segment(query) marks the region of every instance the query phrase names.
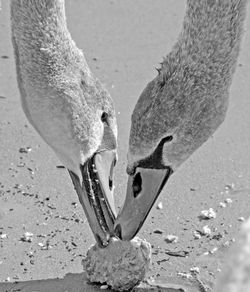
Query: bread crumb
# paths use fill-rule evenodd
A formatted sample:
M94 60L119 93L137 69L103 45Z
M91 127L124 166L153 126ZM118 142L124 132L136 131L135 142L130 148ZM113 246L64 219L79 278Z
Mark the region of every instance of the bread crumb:
M179 236L171 235L167 235L164 239L165 242L168 243L177 243L179 238L177 237Z
M91 246L87 253L86 258L82 262L85 272L86 270L87 277L90 282L95 282L110 286L113 290L124 291L131 289L140 283L144 278L149 268L151 261L151 245L147 242L137 237L130 241L123 241L113 238L110 242L108 246L104 248L100 248L96 245Z
M216 218L216 214L214 210L212 209L214 208L208 208L210 209L201 211L201 213L200 217L203 219L209 219Z

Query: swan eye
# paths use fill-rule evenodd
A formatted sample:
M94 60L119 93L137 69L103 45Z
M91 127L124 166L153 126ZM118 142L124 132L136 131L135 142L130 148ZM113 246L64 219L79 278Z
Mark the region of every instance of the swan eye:
M140 173L138 172L135 176L133 182L132 189L133 187L133 195L135 199L140 193L142 189L142 179Z
M103 123L107 123L108 115L106 112L103 112L101 116L101 120Z

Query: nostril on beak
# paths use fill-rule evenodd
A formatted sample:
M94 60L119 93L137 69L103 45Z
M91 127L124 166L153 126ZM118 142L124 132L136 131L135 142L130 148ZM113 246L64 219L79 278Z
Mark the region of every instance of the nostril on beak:
M140 193L142 189L142 181L141 174L138 172L135 176L133 180L132 188L133 190L133 195L135 199Z
M122 225L118 224L117 225L115 228L114 232L117 237L122 240L122 231L121 226Z
M109 177L109 189L112 190L113 186L113 182Z

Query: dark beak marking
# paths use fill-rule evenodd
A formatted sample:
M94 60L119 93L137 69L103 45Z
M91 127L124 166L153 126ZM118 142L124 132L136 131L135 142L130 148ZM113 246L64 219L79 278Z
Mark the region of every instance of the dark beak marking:
M113 182L109 177L109 189L112 190L113 186Z
M161 184L159 189L150 208L149 208L147 213L144 218L143 221L141 221L139 225L137 230L135 232L132 238L138 233L146 219L151 209L158 197L167 181L173 172L172 168L171 167L167 167L168 169L168 171L164 179ZM119 235L122 236L121 231L120 231ZM117 227L119 226L121 225L117 225ZM121 236L120 238L122 238Z
M119 223L115 228L114 234L119 238L122 239L122 233L121 226Z
M132 189L133 187L133 195L135 199L140 193L142 189L142 181L141 174L138 172L135 176L133 180Z

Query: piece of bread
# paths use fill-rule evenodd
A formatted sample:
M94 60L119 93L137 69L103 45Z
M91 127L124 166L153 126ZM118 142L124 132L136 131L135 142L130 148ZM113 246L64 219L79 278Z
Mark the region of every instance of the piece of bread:
M151 245L147 242L137 237L132 240L130 241L123 241L112 238L109 244L106 248L99 248L96 244L90 247L85 258L82 262L85 271L86 271L89 282L95 282L109 285L112 289L120 291L125 291L130 289L139 284L144 279L145 275L149 268L151 261Z

